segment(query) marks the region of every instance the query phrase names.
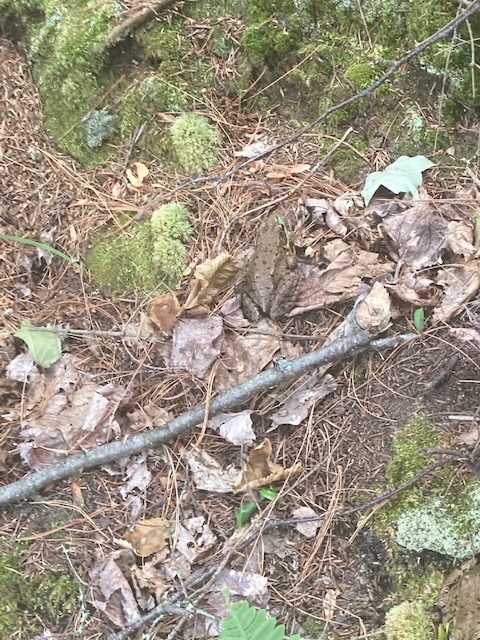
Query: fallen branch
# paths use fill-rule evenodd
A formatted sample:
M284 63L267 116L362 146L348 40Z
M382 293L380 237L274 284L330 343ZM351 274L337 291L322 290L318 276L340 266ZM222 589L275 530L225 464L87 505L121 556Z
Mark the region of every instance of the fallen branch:
M326 109L308 125L260 153L238 164L225 174L221 175L200 176L182 183L177 187L152 199L149 206L155 207L161 202L169 199L185 189L210 182L219 183L230 178L244 168L284 147L297 141L333 113L371 95L382 85L394 76L396 72L408 62L438 41L445 38L476 13L480 11L480 0L474 0L466 10L433 34L418 44L398 60L390 62L388 71L381 76L365 89Z
M160 0L143 7L126 18L113 28L102 43L96 48L95 53L100 54L127 37L133 30L145 25L149 21L157 17L157 15L176 2L176 0Z
M126 640L139 630L148 624L157 622L165 615L171 613L169 608L178 602L184 600L187 591L205 584L213 576L218 573L218 567L224 565L224 558L221 561L207 567L193 579L178 590L165 602L160 603L123 630L108 636L108 640ZM345 518L366 511L376 506L390 501L402 492L414 486L421 480L451 461L446 456L433 463L419 472L408 480L398 486L379 495L367 502L351 507L345 507L330 516L334 520ZM261 532L256 526L240 541L233 551L239 552L257 539L260 533L264 533L276 528L314 522L319 523L327 517L327 512L318 516L283 519L273 519L260 524Z
M125 441L115 441L80 453L67 456L53 466L30 474L0 489L0 505L5 505L35 494L46 486L92 468L133 455L171 441L203 421L205 412L205 405L203 404L158 427L133 436ZM214 397L209 406L209 416L235 409L257 394L294 380L310 370L324 365L333 363L368 350L381 350L399 345L415 338L419 334L407 333L394 337L371 340L366 332L359 332L351 336L339 339L327 346L311 352L293 360L280 360L275 367L261 373L241 384Z

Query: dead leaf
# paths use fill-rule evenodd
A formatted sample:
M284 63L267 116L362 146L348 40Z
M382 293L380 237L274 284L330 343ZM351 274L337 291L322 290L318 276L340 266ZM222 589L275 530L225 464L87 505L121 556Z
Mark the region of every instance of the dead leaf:
M250 378L263 369L271 360L280 347L280 340L276 337L277 325L269 319L263 318L258 322L257 328L261 333L249 333L245 335L237 335L227 334L222 346L222 358L218 365L215 381L215 387L216 391L230 388Z
M226 325L233 328L244 328L250 325L249 321L245 317L241 308L241 297L238 295L227 300L220 308L218 312L224 319Z
M251 603L261 607L265 607L270 598L267 578L257 573L224 569L219 573L210 589L210 595L207 602L212 606L219 617L225 617L226 613L225 606L225 590L228 589L230 601L237 601L242 598L247 599Z
M273 165L271 169L266 173L266 178L271 179L279 179L279 180L287 178L293 175L297 175L303 173L307 171L311 168L311 164L296 164L294 165Z
M135 622L140 616L135 598L129 584L114 559L119 557L119 552L111 554L104 559L98 562L89 570L90 592L86 599L95 607L103 612L112 623L121 628L128 626Z
M72 498L73 504L79 507L84 507L85 505L85 500L84 500L81 488L76 482L72 482L70 486L72 494Z
M303 264L299 265L300 278L298 288L297 306L287 315L294 316L313 310L321 308L327 308L333 304L355 298L362 293L368 291L368 286L363 282L362 278L376 278L391 272L395 269L391 262L382 262L378 254L371 252L350 248L337 255L333 262L324 269L313 264Z
M336 234L341 237L346 237L348 230L341 220L340 216L337 213L332 207L329 207L326 213L325 218L326 225Z
M400 277L395 285L386 285L389 290L394 292L397 297L416 306L436 306L441 301L441 292L440 288L436 286L433 280L427 277L412 272L408 267L407 270L402 270Z
M135 173L129 168L126 169L126 175L131 185L135 188L140 188L143 184L144 178L150 174L149 170L144 164L136 161L133 165L135 169Z
M156 567L157 560L154 559L150 561L145 561L140 565L134 565L131 569L131 574L132 580L137 587L136 591L138 592L138 589L145 589L154 594L156 602L158 603L168 588L161 568ZM147 603L145 601L141 609L148 609ZM137 600L140 599L137 592Z
M246 410L236 413L222 413L215 416L209 420L208 427L217 432L227 441L238 446L246 446L250 445L256 440L256 436L252 428L251 410Z
M441 270L437 279L438 284L443 285L445 289L444 297L440 306L434 312L433 316L436 321L442 321L446 322L456 315L460 310L463 304L472 299L480 289L480 258L469 262L462 266L447 267Z
M324 596L323 601L323 608L324 618L327 624L333 619L337 608L336 605L336 601L338 593L337 589L327 589Z
M347 217L352 215L355 211L364 209L363 199L356 193L347 192L336 198L333 204L333 208L343 217Z
M261 444L252 450L249 454L247 462L245 467L242 471L240 479L233 489L235 493L256 489L260 487L287 479L296 475L301 471L302 466L299 462L293 466L288 468L284 468L280 465L271 461L272 446L269 439L265 439Z
M480 331L476 329L470 328L450 328L449 330L452 335L456 338L462 342L471 342L479 347L480 347Z
M180 305L176 296L172 293L167 293L154 299L149 314L150 319L158 328L167 333L171 331L180 313Z
M177 322L173 331L172 354L172 366L177 369L182 369L201 378L205 377L210 367L220 354L220 348L224 338L223 321L219 316L213 315L207 318L182 319Z
M136 431L157 427L162 425L169 421L173 416L165 409L152 402L150 402L144 406L140 406L127 413L130 428Z
M192 473L192 478L195 485L198 489L220 493L227 493L233 491L233 486L238 482L240 475L240 471L231 466L223 469L216 460L204 451L194 449L190 449L186 453L185 457Z
M234 152L234 157L240 157L249 159L261 154L266 153L274 144L274 142L270 143L265 139L262 138L257 141L246 145L239 151Z
M356 306L356 321L360 327L372 335L376 335L386 330L390 324L391 316L391 303L389 295L384 285L376 281L371 290L361 302Z
M187 560L192 565L200 556L211 549L217 543L217 538L206 523L204 516L198 516L184 520L178 528L176 538L177 539L176 548Z
M208 307L216 295L231 282L240 269L239 262L225 251L215 258L207 260L196 268L194 274L194 279L191 285L191 289L187 299L184 305L184 309L190 309L199 305Z
M480 430L478 426L472 426L468 431L454 435L451 440L453 445L466 447L471 448L476 447L480 441Z
M23 383L32 383L40 374L30 354L26 353L23 353L16 356L8 365L6 369L6 377L11 380Z
M147 557L161 551L167 547L170 536L171 529L171 525L169 521L164 518L156 517L150 519L142 520L136 524L133 530L124 534L124 539L130 543L135 554L140 557Z
M446 238L448 229L448 225L444 217L435 209L431 205L422 203L414 206L404 213L391 216L385 219L382 226L392 242L392 249L396 257L416 271L426 267L442 263L442 255L446 248L447 244Z
M338 385L332 376L327 374L318 382L315 376L314 381L315 387L309 388L303 385L288 396L279 409L269 416L275 428L283 424L298 426L308 415L312 406L316 403L321 401L331 393L336 390Z
M136 488L139 492L143 492L147 488L151 481L152 475L148 469L145 454L139 454L138 456L134 456L128 460L125 471L124 481L126 481L124 485L120 487L120 493L124 501Z
M308 538L314 538L320 525L320 520L315 522L296 523L295 527L302 535ZM312 508L308 507L299 507L293 511L292 516L295 518L306 518L317 517L318 515Z
M467 259L472 257L478 252L473 244L474 240L474 228L473 221L452 221L448 223L447 243L453 253L465 256Z

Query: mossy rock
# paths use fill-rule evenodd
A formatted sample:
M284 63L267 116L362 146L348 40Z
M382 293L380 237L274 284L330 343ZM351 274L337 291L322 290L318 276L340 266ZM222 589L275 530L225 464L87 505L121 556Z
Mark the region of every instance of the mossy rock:
M139 222L130 222L130 216L124 216L119 220L120 230L110 225L94 234L91 246L86 255L85 263L100 286L111 288L113 294L131 293L136 294L147 294L154 291L161 292L175 289L186 267L187 249L186 243L191 236L192 232L186 209L178 203L169 203L159 208L152 216L151 220Z

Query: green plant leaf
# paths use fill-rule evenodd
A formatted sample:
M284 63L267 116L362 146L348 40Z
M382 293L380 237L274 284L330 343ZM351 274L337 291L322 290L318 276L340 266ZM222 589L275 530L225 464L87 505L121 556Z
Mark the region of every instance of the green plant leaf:
M29 353L36 364L46 369L59 360L61 356L61 340L57 332L53 330L43 329L38 329L30 325L24 324L13 335L26 343Z
M474 246L476 249L480 249L480 216L475 217L474 228Z
M278 624L276 619L269 616L265 610L252 607L245 600L234 604L228 605L229 615L221 621L219 640L283 640L285 635L285 629L284 625ZM298 635L291 637L290 640L301 640Z
M422 332L424 330L425 326L425 312L423 307L422 307L415 309L413 316L413 321L415 328L418 332Z
M264 499L271 501L275 501L278 497L278 492L274 487L270 486L263 486L265 487L260 487L258 490L259 495Z
M409 193L418 198L418 188L422 183L422 172L434 166L432 162L424 156L418 155L414 157L401 156L394 162L383 170L369 174L366 179L362 194L367 207L379 187L383 186L395 194L402 193Z
M79 266L79 262L69 255L51 246L51 245L21 236L10 235L6 234L0 234L0 240L9 241L15 242L31 246L44 250L63 259L73 265Z
M246 522L248 522L253 514L257 509L257 505L252 502L242 503L239 507L235 507L235 522L236 520L235 528L238 529L242 527Z

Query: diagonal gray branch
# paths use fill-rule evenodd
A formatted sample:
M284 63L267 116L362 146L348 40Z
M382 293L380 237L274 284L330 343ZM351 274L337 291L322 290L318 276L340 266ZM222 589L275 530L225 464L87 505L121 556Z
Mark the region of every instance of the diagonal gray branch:
M125 441L115 441L84 452L68 456L51 467L32 473L0 489L0 505L5 505L30 496L48 485L84 471L126 457L171 441L188 430L201 423L204 417L205 405L202 404L170 421L164 425L133 436ZM329 345L313 351L293 360L280 361L274 368L264 371L243 383L214 397L210 406L209 416L237 408L255 395L296 379L308 371L329 363L333 363L369 350L384 350L412 340L417 334L407 333L395 337L371 340L366 332L361 331L348 337L338 339Z

